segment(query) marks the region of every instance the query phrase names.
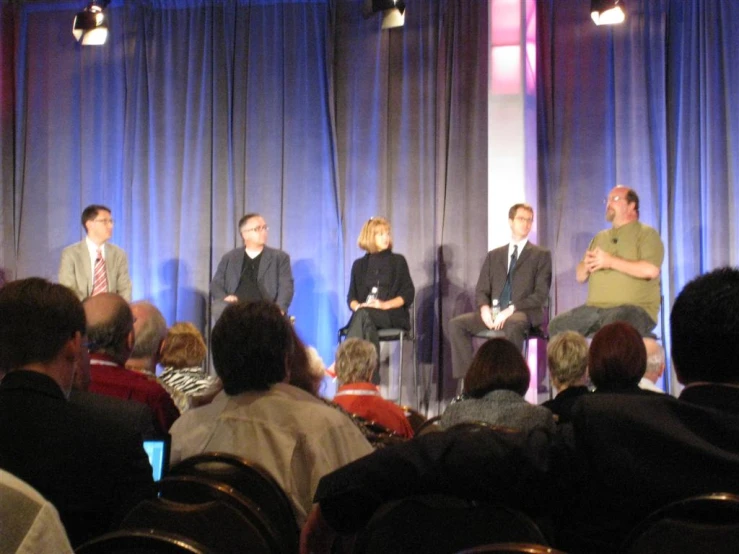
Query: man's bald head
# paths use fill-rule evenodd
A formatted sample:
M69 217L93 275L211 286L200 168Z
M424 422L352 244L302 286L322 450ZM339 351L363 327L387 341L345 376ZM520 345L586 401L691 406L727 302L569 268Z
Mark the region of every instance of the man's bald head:
M118 364L124 364L130 354L134 339L133 316L129 305L121 296L111 293L104 293L85 299L83 305L87 320L87 337L91 344L90 349L91 353L98 353L110 355Z

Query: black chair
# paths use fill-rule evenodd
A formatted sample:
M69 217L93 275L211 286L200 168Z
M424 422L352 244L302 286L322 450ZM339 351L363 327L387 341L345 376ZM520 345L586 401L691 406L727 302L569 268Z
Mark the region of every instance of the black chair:
M733 554L739 551L739 496L729 493L713 493L689 498L669 504L653 512L632 531L623 544L620 552L627 554L666 553L695 554Z
M415 335L416 319L416 314L412 303L409 307L410 315L410 329L394 328L378 329L379 342L399 342L399 367L397 379L398 393L397 405L402 405L402 381L404 354L404 341L410 341L412 347L413 379L415 396L418 396L418 358L416 348L417 344ZM340 343L346 336L348 328L344 327L339 330L337 342ZM418 397L417 399L417 407L419 407Z
M275 529L282 552L297 552L299 531L290 499L279 484L268 471L242 457L227 453L207 452L183 460L170 469L170 476L193 476L228 485L243 495L252 502Z
M389 503L380 507L356 538L354 554L377 553L414 553L418 552L451 553L477 545L510 541L546 544L546 539L536 524L524 514L508 507L482 502L470 501L446 495L420 495Z
M141 502L128 512L120 525L120 529L153 529L187 537L221 554L247 552L263 554L279 554L282 550L276 532L255 505L242 495L227 485L189 476L166 477L151 487L151 497Z
M109 533L88 541L75 549L75 554L218 554L214 551L186 537L171 533L167 533L151 529L142 529L140 530L122 530Z
M564 552L545 545L529 543L512 543L498 543L479 546L461 551L456 554L483 554L487 553L506 554L567 554Z

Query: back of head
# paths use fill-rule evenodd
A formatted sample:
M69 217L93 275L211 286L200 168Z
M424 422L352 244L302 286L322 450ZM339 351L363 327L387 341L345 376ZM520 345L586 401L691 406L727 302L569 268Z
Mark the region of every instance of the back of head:
M104 293L85 299L83 304L85 313L87 317L87 337L91 344L90 351L94 353L106 354L122 365L129 358L131 346L129 342L129 335L133 329L133 316L129 305L121 296L111 293Z
M315 350L305 345L298 335L293 325L289 325L293 344L293 348L287 359L287 370L289 374L289 384L299 388L316 396L318 395L324 372L320 358Z
M201 366L206 356L207 352L205 343L201 333L191 322L176 322L168 331L161 357L160 362L163 366L178 369Z
M573 331L565 331L552 338L547 347L547 357L550 374L553 380L562 385L570 386L584 380L587 368L588 356L588 343L582 335Z
M292 353L293 341L289 327L289 323L276 304L263 301L256 302L240 302L228 305L214 327L211 339L211 346L216 372L223 382L224 388L227 394L234 395L247 391L267 390L273 384L284 381L286 376L286 357Z
M168 331L166 321L159 309L149 302L143 301L131 303L130 307L134 318L135 341L130 357L137 359L147 359L158 360L160 351L162 344L166 337Z
M85 314L79 300L71 290L61 285L52 283L40 278L28 278L10 282L0 288L0 363L0 369L7 371L18 369L32 363L47 363L55 359L65 345L77 332L85 334Z
M478 398L494 390L510 390L522 396L526 393L530 380L529 369L520 351L508 339L498 338L492 338L483 344L477 352L464 379L465 390L470 396Z
M335 371L340 384L345 384L361 382L369 382L373 373L377 367L377 354L376 349L372 343L358 338L348 338L337 347L335 358Z
M739 383L739 340L739 269L724 267L698 277L686 285L675 300L670 318L672 341L671 351L676 373L681 383L686 384L694 382Z
M637 386L644 373L646 365L646 350L642 337L634 327L624 322L616 322L604 326L595 334L590 345L588 365L591 380L599 391L618 391Z

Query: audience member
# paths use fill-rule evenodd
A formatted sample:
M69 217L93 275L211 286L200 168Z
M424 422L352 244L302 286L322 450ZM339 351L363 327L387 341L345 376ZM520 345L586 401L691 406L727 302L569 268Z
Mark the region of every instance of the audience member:
M158 365L164 345L168 330L166 321L159 309L148 301L138 301L130 304L130 308L134 319L134 344L131 352L125 364L125 368L152 376L156 376Z
M590 391L587 387L588 376L587 372L588 346L586 339L578 333L573 331L566 331L550 339L547 348L547 359L552 385L557 391L556 397L541 404L552 411L557 417L557 423L568 423L571 419L572 409L576 400Z
M111 293L103 293L86 299L83 305L87 320L87 333L90 344L90 358L91 378L90 391L120 398L142 402L149 406L155 417L155 425L157 433L165 433L180 414L171 398L164 388L148 375L126 369L125 364L130 356L135 338L132 310L122 297Z
M508 340L501 338L494 338L487 341L479 348L472 361L464 381L465 393L461 399L449 405L441 416L441 427L447 429L456 424L464 422L480 422L527 432L534 428L541 428L550 432L554 432L555 425L552 412L546 408L528 403L524 398L529 386L530 376L529 369L518 347Z
M319 394L325 372L325 368L323 362L318 353L314 348L306 346L295 330L294 326L290 325L290 331L292 336L293 346L292 351L288 354L287 365L289 384L310 393L314 396L319 397Z
M312 505L312 498L319 479L327 473L371 452L372 448L348 417L329 407L310 393L288 384L287 358L293 347L293 337L290 324L277 305L262 301L231 304L226 308L213 329L211 343L215 368L224 385L224 390L209 405L189 410L172 427L172 463L207 450L225 452L241 455L262 466L272 474L293 501L298 523L302 524Z
M603 326L594 336L591 342L588 357L588 365L590 378L598 393L608 392L613 393L638 393L642 392L638 384L646 366L646 351L643 340L637 330L629 324L624 322L615 322Z
M413 434L412 428L402 408L393 403L381 397L379 388L371 382L373 372L377 370L377 351L371 342L356 338L347 338L336 350L335 370L338 378L339 387L334 397L334 402L349 412L358 416L370 422L374 422L403 437L411 438Z
M28 484L0 468L0 521L2 525L2 534L0 538L0 552L7 554L74 554L66 532L60 520L58 512L53 505Z
M206 374L203 368L203 364L207 354L206 346L201 333L191 322L177 322L168 331L161 354L160 363L164 368L160 376L160 382L172 397L181 413L193 408L210 403L217 393L222 390L222 383L217 377Z
M154 424L154 416L151 410L146 404L133 400L127 400L88 391L91 380L88 348L83 348L81 357L76 367L72 388L69 398L70 402L88 413L90 417L96 420L108 420L117 425L130 426L132 431L143 439L157 436ZM86 334L83 338L83 344L88 344Z
M739 269L723 268L690 281L676 299L671 316L672 356L677 379L686 386L679 399L659 394L586 394L574 405L572 425L561 425L553 439L537 431L526 434L498 433L486 430L434 433L373 453L321 479L315 498L317 503L300 536L302 554L326 552L336 532L349 533L361 528L381 503L411 494L454 491L459 496L503 503L533 515L549 514L553 517L556 547L571 553L615 553L630 530L653 510L682 498L718 491L739 493L739 340Z
M589 337L604 325L616 321L628 322L637 329L641 336L652 336L660 307L660 269L664 255L664 246L658 233L654 228L639 222L639 197L633 189L623 185L617 185L609 193L606 203L606 218L613 226L596 234L576 269L576 278L579 283L588 282L588 295L586 304L557 315L549 324L549 334L554 336L565 330L573 330Z
M645 390L660 393L665 392L655 384L661 379L665 369L665 355L664 350L661 345L651 338L645 338L644 341L646 347L647 359L645 372L639 383L639 387Z
M0 384L0 467L32 486L56 507L72 544L77 545L108 530L114 520L135 496L138 490L152 481L152 473L140 439L130 428L91 418L87 413L67 401L76 368L80 362L84 347L82 337L85 331L85 313L79 300L69 288L37 278L30 278L7 283L0 291L0 349L2 364L9 372ZM7 532L3 524L3 539Z

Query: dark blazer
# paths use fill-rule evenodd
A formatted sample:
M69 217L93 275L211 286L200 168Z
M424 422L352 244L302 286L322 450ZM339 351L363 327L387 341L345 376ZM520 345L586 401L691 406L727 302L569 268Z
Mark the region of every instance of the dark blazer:
M283 311L287 312L293 297L294 287L289 255L283 251L265 246L260 260L257 280L263 297L278 304ZM228 304L222 300L227 296L233 294L237 289L240 281L245 250L242 246L232 250L223 256L221 260L211 283L211 294L214 304L214 321Z
M146 404L132 400L126 400L106 395L85 391L72 390L69 400L73 404L88 412L93 419L105 419L131 426L143 439L161 436L156 431L154 425L154 416L152 410Z
M73 290L82 301L91 294L93 286L92 267L88 248L85 239L67 247L62 251L58 275L59 283L64 285ZM125 251L108 242L104 245L105 261L109 292L118 294L128 301L131 301L132 285L130 280L127 256Z
M533 326L540 325L543 319L542 307L546 305L551 284L552 274L552 262L550 252L528 241L519 254L513 276L511 298L516 310L524 312ZM476 303L478 308L484 305L491 305L494 298L499 298L503 290L508 272L509 259L508 254L508 243L489 252L481 269L476 288Z
M381 503L405 495L452 491L464 497L505 503L535 516L548 512L554 516L557 535L555 546L570 553L615 552L633 526L657 508L682 498L717 491L739 493L739 389L709 385L686 389L680 400L667 395L594 394L581 396L573 409L573 423L559 426L553 438L538 430L528 434L500 434L487 430L435 433L368 455L322 478L314 499L321 504L323 515L334 529L348 534L363 525Z
M17 370L8 373L0 383L0 466L33 486L58 509L73 546L107 531L137 497L139 490L152 482L152 471L138 434L129 426L115 423L109 420L94 420L83 410L67 401L57 383L46 375L34 371Z

